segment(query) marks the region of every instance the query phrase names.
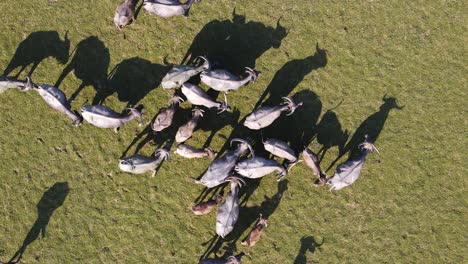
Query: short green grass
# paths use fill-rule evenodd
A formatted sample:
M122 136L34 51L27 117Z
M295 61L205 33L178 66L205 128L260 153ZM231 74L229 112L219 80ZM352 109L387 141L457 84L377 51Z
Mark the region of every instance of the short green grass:
M4 70L12 59L19 44L35 31L57 31L62 41L67 30L71 53L82 40L95 35L104 46L94 50L93 42L79 51L90 54L80 64L85 77L107 75L120 62L132 58L143 66L132 71L143 88L131 87L142 99L146 121L167 104L168 93L153 85L163 72L164 58L171 63L180 63L198 33L204 30L206 45L228 43L211 48L227 54L235 62L255 62L256 69L262 72L257 82L228 95L230 104L239 110L230 116L236 122L250 112L268 86L293 90L289 94L302 93L307 104L293 115L278 121L289 139L299 144L302 138L294 124L311 136L325 127L324 137L345 129L352 135L366 119L379 111L384 95L395 97L402 110L393 109L372 124L383 126L375 143L382 153L380 159L375 153L369 157L360 178L354 185L333 193L326 188L314 188L312 172L302 164L295 166L285 182L277 183L271 175L247 188L251 195L241 208L241 218L233 233L217 246L217 255L223 255L227 251L248 251L247 263L466 263L467 225L466 156L467 30L466 1L253 1L205 0L193 6L190 17L165 20L140 12L137 21L125 29L125 37L114 29L112 17L119 0L88 1L32 1L0 2L3 18L0 27L0 69ZM118 135L86 124L79 128L72 127L67 119L51 110L35 92L9 91L0 95L0 208L0 261L8 261L27 239L33 241L25 249L22 260L27 263L195 263L207 249L215 231L215 213L202 217L194 217L188 208L203 189L188 179L200 175L209 164L208 160L187 160L174 155L162 167L155 178L145 175L132 175L120 172L117 166L118 158L142 129L133 122L123 127ZM54 58L43 59L32 76L36 83L55 83L72 58L64 65ZM249 250L239 244L261 212L269 214L269 225L258 244ZM80 71L65 76L60 87L69 97L81 85ZM124 85L121 94L108 95L104 104L120 111L127 105L134 94L126 98ZM86 85L73 102L74 109L94 99L96 92L92 85ZM217 131L210 146L219 151L234 129L228 125ZM211 132L199 129L187 143L202 146ZM324 156L322 166L327 168L340 153L334 145ZM321 50L326 50L326 62L314 59L315 67L301 61ZM288 34L279 44L274 31L279 17ZM52 215L38 213L51 204L47 197L56 202ZM337 116L320 123L327 110L339 105L333 111ZM33 55L42 50L44 45L34 42L29 50ZM150 155L155 149L149 142L139 152ZM316 152L323 146L315 139L310 146ZM46 225L44 238L38 228ZM182 107L189 110L190 104L184 103ZM24 78L31 66L20 77Z

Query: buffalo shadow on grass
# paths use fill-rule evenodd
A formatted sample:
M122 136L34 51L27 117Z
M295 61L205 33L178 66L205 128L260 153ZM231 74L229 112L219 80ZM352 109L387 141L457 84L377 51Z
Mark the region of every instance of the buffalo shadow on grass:
M322 241L319 245L313 236L305 236L301 238L300 243L301 241L301 246L297 255L294 261L294 264L305 264L307 263L307 259L306 255L307 251L313 254L317 248L321 247L323 245L324 241Z
M378 111L374 113L364 120L356 130L351 138L347 143L341 150L338 156L329 166L326 171L329 171L339 159L349 152L349 160L361 154L361 150L359 150L359 144L363 142L366 134L369 142L375 143L383 129L389 114L392 109L402 110L404 106L402 107L398 105L395 97L387 97L386 95L382 98L383 102Z
M169 69L168 66L152 63L148 60L137 57L133 57L122 61L113 68L108 77L106 89L97 91L97 93L93 101L96 104L102 104L105 100L108 97L114 93L117 93L118 100L122 102L127 102L127 107L132 107L139 103L142 99L160 84L164 76Z
M327 53L325 49L320 49L318 43L316 45L316 50L314 54L302 59L293 59L284 64L275 74L272 80L265 90L256 104L255 109L261 105L270 106L281 104L282 98L289 95L305 77L308 74L314 70L325 67L327 64ZM269 94L269 98L265 99Z
M210 134L205 141L203 145L204 148L209 147L215 135L222 129L227 126L235 127L240 116L240 111L236 107L231 111L227 111L219 114L215 111L211 110L205 111L204 117L200 121L199 125L199 129L210 132Z
M310 90L302 90L291 97L294 102L303 102L303 106L297 108L295 112L290 116L283 114L271 125L263 129L263 135L264 139L271 138L279 139L289 143L290 147L298 153L302 151L307 146L308 146L316 134L317 122L322 110L322 104L318 95Z
M322 146L318 153L320 163L322 161L327 151L332 147L337 146L340 154L342 152L347 141L349 137L349 132L346 130L343 131L339 120L336 114L333 110L334 109L330 109L325 112L317 126L317 135L316 133L317 142L322 145Z
M287 36L288 32L280 23L279 19L275 28L271 27L255 21L250 21L246 22L246 17L241 15L237 15L234 8L232 15L232 19L222 21L218 20L214 20L206 24L193 40L183 59L181 64L191 63L195 60L197 56L206 56L212 63L219 64L222 68L239 75L244 73L246 67L255 68L256 59L260 57L265 52L271 48L279 48L283 39Z
M105 93L107 81L107 73L110 61L110 56L108 48L105 45L97 36L91 36L78 43L72 59L62 72L54 86L58 88L62 82L70 72L74 72L75 76L82 81L82 82L75 92L69 97L69 102L75 100L79 93L88 85L92 85L96 91L97 94ZM92 104L97 104L96 97Z
M68 32L65 33L64 40L61 40L58 31L38 31L32 33L24 40L19 44L12 58L3 73L4 76L8 75L17 68L21 68L15 76L17 78L29 65L33 65L27 75L32 75L35 70L42 61L50 57L55 58L59 63L64 64L68 61L69 57L70 42L68 38Z
M223 247L226 253L225 255L229 255L232 252L238 252L236 244L248 228L257 221L259 214L262 214L263 218L268 219L277 209L285 192L288 188L288 179L278 182L277 189L278 187L277 193L271 197L264 196L265 200L258 206L248 207L245 205L240 204L238 221L236 223L233 230L224 239L216 235L210 240L201 245L208 245L207 249L200 258L201 259L208 258L211 254L215 254ZM241 199L244 194L242 191L244 187L239 190L239 199Z
M46 228L54 211L60 207L64 202L69 192L69 187L67 182L60 182L56 183L44 193L37 205L38 216L35 222L32 227L28 233L21 246L8 263L19 263L28 246L38 238L41 233L43 239L45 235Z

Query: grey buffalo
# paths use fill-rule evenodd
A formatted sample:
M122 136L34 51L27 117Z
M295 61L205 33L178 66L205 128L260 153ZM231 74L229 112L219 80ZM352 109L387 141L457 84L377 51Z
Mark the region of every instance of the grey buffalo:
M109 108L101 105L88 105L81 107L81 114L84 119L91 124L97 127L102 128L113 128L117 134L121 126L127 123L136 118L140 119L139 120L139 124L141 127L142 121L142 114L139 109L131 108L127 108L130 110L130 114L125 116L116 112Z
M368 152L376 151L380 154L378 150L375 145L367 141L367 134L365 137L365 141L358 146L362 150L360 155L345 162L339 165L336 169L334 176L327 181L327 184L331 186L330 190L339 190L354 183L360 176L360 172L363 166L367 156Z
M258 130L266 127L273 123L281 114L283 112L288 112L288 116L293 114L297 107L302 106L302 102L296 103L291 99L287 97L284 98L284 103L280 104L281 105L271 107L269 106L260 107L247 116L244 122L244 126L254 130Z
M210 68L210 64L208 60L202 56L196 58L204 61L200 66L186 65L179 65L175 66L164 76L162 80L161 85L164 89L171 89L179 87L188 81L192 77Z
M195 0L189 0L185 3L182 3L177 0L144 0L143 7L149 14L153 14L164 18L168 18L174 16L182 16L182 15L187 17L190 9Z
M241 178L233 176L226 179L226 180L231 182L230 190L227 195L225 202L220 205L217 210L216 221L216 233L223 238L227 235L233 230L234 226L238 219L239 213L239 207L238 190L245 182Z
M207 170L202 176L199 180L194 180L196 183L205 185L208 188L212 188L221 184L225 182L226 178L231 174L236 164L240 157L246 154L250 150L251 153L253 153L252 147L250 145L246 140L236 138L231 140L231 146L234 141L239 143L236 149L228 151L220 158L216 159L212 162Z
M247 67L246 70L246 77L241 78L225 70L220 69L207 71L201 73L200 77L202 82L211 88L218 91L224 92L228 92L234 90L238 90L242 86L247 84L251 82L255 82L259 74L254 70Z
M131 173L136 174L142 174L148 171L152 171L152 177L154 177L156 172L157 167L164 161L168 160L170 155L168 150L164 148L156 150L152 157L148 157L138 154L125 158L119 160L119 167L122 171Z

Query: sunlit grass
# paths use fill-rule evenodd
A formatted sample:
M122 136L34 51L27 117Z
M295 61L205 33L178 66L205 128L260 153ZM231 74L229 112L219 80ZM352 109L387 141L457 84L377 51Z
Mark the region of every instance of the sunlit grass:
M224 49L232 61L253 62L261 74L258 81L229 94L229 103L240 111L238 121L250 112L272 80L281 84L274 89L293 89L289 94L317 95L291 116L280 119L274 128L285 133L283 137L300 144L302 135L295 128L300 127L313 134L326 111L332 108L343 131L347 130L351 137L366 119L379 111L384 96L395 97L402 110L390 109L376 143L383 156L370 155L359 178L354 185L333 193L326 188L314 188L312 172L302 164L297 165L288 176L287 190L278 199L278 184L271 175L264 178L241 209L239 224L217 251L220 256L228 250L249 252L244 263L428 263L462 263L466 257L466 161L466 93L467 89L466 6L462 1L357 1L332 3L328 1L203 1L193 5L189 19L178 17L165 20L140 12L136 21L119 34L112 22L113 12L119 1L36 1L24 0L16 3L0 2L3 18L0 27L0 70L4 70L12 59L19 44L35 31L57 31L61 41L68 30L70 59L63 65L53 58L43 59L32 76L36 83L54 84L70 61L79 42L95 35L109 52L108 73L122 61L136 57L164 67L164 58L171 63L180 63L197 35L211 21L218 35L209 35L206 45L223 43L219 38L225 28L226 46L210 47L218 51ZM208 166L209 160L187 160L174 155L162 167L157 176L128 174L118 171L118 158L142 129L134 121L121 128L120 133L96 128L86 123L80 128L73 127L67 118L51 110L34 91L23 93L12 90L0 95L0 209L0 261L8 261L20 247L38 216L37 205L46 191L58 182L67 182L70 189L62 205L53 212L42 236L28 246L23 256L24 263L195 263L207 248L205 244L215 233L215 213L201 217L194 217L188 209L204 188L191 182L190 177L198 177ZM152 87L143 99L145 121L149 121L167 102L169 95L159 87ZM240 245L260 213L270 212L269 224L259 243L250 250ZM302 60L317 53L318 49L326 50L326 66L322 62L302 76L306 64L280 70L288 62ZM261 43L270 43L279 17L287 33L278 47L262 47ZM70 97L83 81L70 72L59 86ZM94 87L88 84L72 104L76 110L87 100L92 102L96 94ZM228 125L217 132L210 144L218 151L234 129ZM104 100L105 105L120 112L129 102L114 94ZM199 147L203 145L210 132L199 129L187 143ZM327 168L340 153L335 145L327 151L321 166ZM148 143L139 152L149 156L156 148ZM166 73L159 71L136 75L157 79L157 75ZM309 147L318 152L323 146L314 139ZM189 103L183 103L181 108L190 109ZM24 79L31 66L19 77ZM93 64L92 57L83 63ZM327 174L332 176L334 167Z

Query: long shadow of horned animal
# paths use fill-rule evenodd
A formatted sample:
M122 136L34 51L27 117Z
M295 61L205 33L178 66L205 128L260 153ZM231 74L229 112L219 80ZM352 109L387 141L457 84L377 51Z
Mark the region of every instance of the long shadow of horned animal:
M272 80L254 107L257 108L261 105L276 105L281 103L283 97L287 96L296 88L298 84L302 82L306 75L307 75L314 70L325 67L327 63L327 53L325 49L320 49L317 42L315 53L305 58L290 60L279 69L275 74ZM268 95L269 97L265 100Z
M91 36L79 42L77 46L72 59L63 71L54 86L55 87L59 87L62 82L70 72L74 72L75 76L83 82L81 84L77 89L69 98L70 102L74 100L77 96L86 86L91 85L93 86L98 94L104 92L106 88L107 78L107 73L110 61L110 56L109 51L101 40L95 36ZM97 102L93 102L93 104L97 104Z
M32 66L27 75L32 75L35 70L42 61L50 57L55 58L59 63L64 64L68 61L69 56L70 42L68 38L68 32L65 33L64 40L61 39L57 31L38 31L32 33L24 40L19 44L11 60L3 73L5 76L9 74L19 67L20 69L15 76L17 78L28 66L32 65Z
M137 57L131 57L133 58L126 59L117 64L109 75L106 89L97 91L94 101L95 104L102 104L104 100L115 92L120 102L127 102L127 107L131 107L136 105L148 94L159 85L166 72L169 70L169 66L159 64L155 64L145 59Z
M205 25L200 32L196 35L181 64L193 63L197 56L206 56L210 62L220 64L222 68L237 75L243 74L246 66L255 69L255 62L262 54L271 48L279 48L283 39L287 36L288 32L280 23L280 18L277 22L276 28L271 27L255 21L250 21L246 22L246 17L235 13L235 8L232 13L233 17L232 20L223 20L225 21L214 20Z
M319 162L322 161L327 151L332 147L337 146L340 154L341 152L342 154L345 144L349 137L349 132L346 130L343 131L341 124L338 118L336 113L332 109L328 109L324 114L321 119L317 126L317 132L316 134L317 142L322 145L322 146L318 153L320 157Z
M402 110L404 106L402 107L398 105L395 97L387 97L385 94L382 99L384 103L380 106L379 110L371 115L365 120L361 124L357 129L351 138L341 151L338 156L331 164L326 171L330 170L333 165L342 157L349 152L349 156L350 158L361 155L361 151L358 147L362 140L367 135L368 142L376 142L376 141L384 127L386 121L391 110L393 109Z

